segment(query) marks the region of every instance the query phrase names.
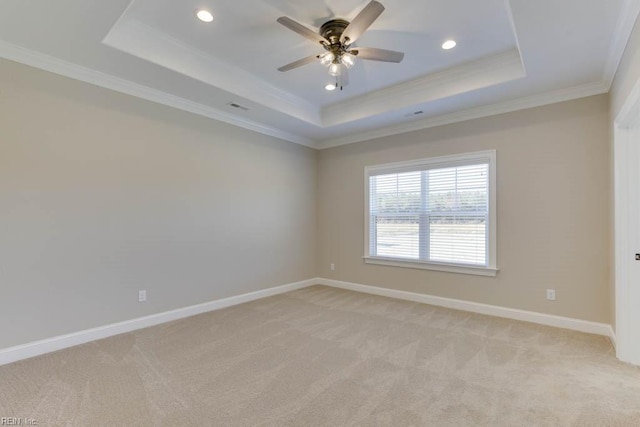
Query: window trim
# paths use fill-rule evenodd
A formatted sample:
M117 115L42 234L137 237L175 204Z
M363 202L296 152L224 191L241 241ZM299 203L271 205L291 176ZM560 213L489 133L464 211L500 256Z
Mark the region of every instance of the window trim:
M496 149L475 152L427 158L409 161L367 166L364 169L364 254L363 259L366 264L374 264L388 266L412 268L486 276L496 276L498 271L497 264L497 231L496 226L497 222L496 201ZM399 258L370 256L370 207L369 203L370 189L370 180L371 176L459 166L475 164L481 162L488 162L489 175L488 180L489 205L487 241L487 266L476 266L464 264L403 259Z

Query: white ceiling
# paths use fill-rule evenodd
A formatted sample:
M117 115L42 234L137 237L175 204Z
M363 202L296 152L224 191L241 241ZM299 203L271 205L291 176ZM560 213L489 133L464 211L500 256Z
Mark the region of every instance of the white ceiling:
M387 9L358 41L358 46L376 47L406 52L404 62L396 64L359 60L350 72L350 84L341 92L323 90L330 80L325 68L316 62L282 74L277 67L320 51L312 43L275 22L283 14L315 30L324 22L337 16L351 21L369 0L108 0L58 0L52 3L39 0L3 0L0 4L0 56L23 63L313 147L322 148L574 98L607 92L640 8L639 0L380 0ZM216 19L208 25L195 19L194 11L202 7L213 11ZM444 40L454 38L459 46L447 52L439 48ZM231 101L250 108L246 111L231 108Z

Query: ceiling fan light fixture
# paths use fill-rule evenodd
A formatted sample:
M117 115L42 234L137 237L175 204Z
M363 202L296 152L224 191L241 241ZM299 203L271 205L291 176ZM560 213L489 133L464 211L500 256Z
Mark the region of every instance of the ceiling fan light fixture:
M355 55L352 54L348 52L345 52L340 58L340 62L348 69L352 68L355 64Z
M404 57L404 53L395 51L375 48L358 47L352 50L349 49L359 38L376 20L385 9L381 3L375 0L370 0L368 4L361 10L351 22L338 18L330 19L323 24L317 32L298 22L286 16L278 17L276 22L307 39L324 48L324 52L309 56L279 67L277 71L286 72L318 61L328 68L328 74L336 79L335 85L329 84L325 85L326 90L342 89L349 84L348 70L354 66L357 59L394 63L400 63Z
M446 40L442 45L442 49L447 50L453 49L457 45L456 41L452 40Z
M207 23L212 22L214 18L212 13L207 10L201 9L196 11L196 17L201 21Z
M331 52L326 52L320 55L320 63L324 66L329 66L333 63L335 59L335 55Z
M339 62L334 60L334 61L329 67L329 75L333 76L334 77L340 76L342 73L342 64Z

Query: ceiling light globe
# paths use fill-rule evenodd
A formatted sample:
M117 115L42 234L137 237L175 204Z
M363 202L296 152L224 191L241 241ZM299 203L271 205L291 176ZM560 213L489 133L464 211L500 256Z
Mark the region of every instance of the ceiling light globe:
M331 83L330 83L326 85L325 88L327 91L331 91L335 90L337 86L335 84Z
M204 22L208 23L213 21L214 17L213 17L212 13L206 10L198 10L196 13L197 18L203 22Z
M355 57L353 54L346 52L348 53L345 53L341 56L340 61L347 69L349 69L353 67L355 63Z
M329 67L329 75L330 75L334 77L340 76L342 72L342 64L338 62L333 62Z
M456 41L452 40L446 40L442 45L442 49L447 50L453 49L457 45Z
M323 66L330 66L333 61L334 61L335 57L335 55L331 52L326 52L321 55L320 56L320 61Z

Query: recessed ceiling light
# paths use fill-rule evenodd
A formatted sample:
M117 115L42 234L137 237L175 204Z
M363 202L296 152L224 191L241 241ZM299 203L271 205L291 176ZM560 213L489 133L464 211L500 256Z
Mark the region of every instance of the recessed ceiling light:
M325 86L325 89L328 91L332 91L336 89L336 85L331 83Z
M446 40L442 45L442 49L447 50L453 49L457 44L454 40Z
M212 22L214 18L213 17L212 13L206 10L202 9L203 10L198 10L196 11L196 15L198 19L204 22Z

